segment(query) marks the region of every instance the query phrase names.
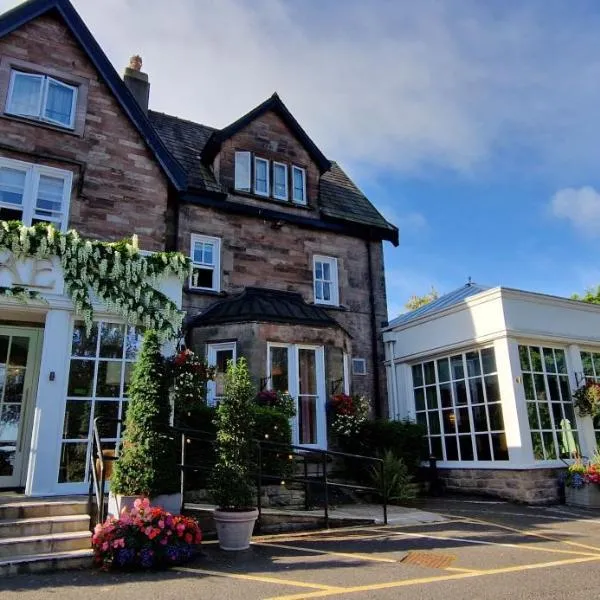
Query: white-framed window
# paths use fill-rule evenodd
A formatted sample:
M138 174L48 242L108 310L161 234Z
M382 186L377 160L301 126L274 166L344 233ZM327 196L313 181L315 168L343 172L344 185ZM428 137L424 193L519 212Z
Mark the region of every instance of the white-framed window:
M597 383L600 383L600 351L581 351L581 358L583 366L583 372L586 380L591 380ZM600 416L594 416L593 421L595 436L597 445L600 447Z
M507 461L509 458L494 347L488 347L469 351L412 365L412 376L416 421L426 428L430 453L440 460L468 462L479 461Z
M579 447L577 427L571 393L565 353L564 349L559 348L519 345L520 364L527 407L528 418L535 460L556 460L563 456L568 457L568 450L565 446L565 430L568 428L577 447Z
M235 151L235 162L234 185L235 189L240 191L249 192L251 191L251 153L246 151Z
M39 120L70 129L74 128L77 98L77 87L63 82L49 76L13 70L11 74L6 107L6 113L14 115Z
M273 196L274 198L287 201L288 199L287 165L282 163L273 162Z
M214 380L207 382L207 404L210 406L215 406L222 400L224 393L224 388L225 376L228 360L237 361L236 350L236 341L231 342L211 343L207 344L207 361L209 366L215 367L215 375Z
M314 256L313 261L314 297L315 303L339 306L338 275L337 259L332 257L320 256Z
M367 375L366 363L366 359L362 358L352 358L352 369L353 375Z
M326 449L327 443L325 404L326 398L324 347L320 346L293 344L268 343L268 389L288 393L295 399L296 415L292 421L293 442L297 445Z
M254 184L254 192L259 195L264 196L269 196L269 160L258 157L255 157L254 162L255 175Z
M191 249L192 271L189 287L193 289L215 291L220 291L220 252L221 242L220 238L196 234L192 234L191 239Z
M19 220L28 226L40 222L50 222L63 231L66 229L72 181L72 172L10 159L0 158L0 220Z
M306 193L306 174L305 169L296 166L292 166L292 198L295 203L303 204L307 204Z

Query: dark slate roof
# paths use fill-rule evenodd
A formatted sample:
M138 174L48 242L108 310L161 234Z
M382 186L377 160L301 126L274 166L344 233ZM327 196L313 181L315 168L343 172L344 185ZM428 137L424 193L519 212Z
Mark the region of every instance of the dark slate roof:
M190 329L207 325L240 322L273 322L314 326L330 327L339 325L323 308L306 303L300 293L253 287L247 287L241 294L217 301L204 312L190 320L186 327Z
M211 127L155 111L149 111L148 116L152 123L170 151L186 170L189 186L193 189L226 195L226 191L216 180L210 168L204 164L200 158L206 143L217 130ZM330 161L331 169L322 175L320 180L319 203L321 215L325 220L338 221L370 226L382 231L382 237L398 245L398 229L389 223L384 218L346 174L336 162Z
M377 210L346 174L336 162L332 162L331 170L322 175L320 181L320 205L321 211L324 216L373 226L395 232L397 238L397 228L389 223Z
M177 190L184 190L186 186L185 171L170 153L129 90L110 62L69 0L29 0L0 16L0 38L8 34L29 22L51 11L55 11L62 18L92 62L126 114L138 131Z
M227 140L250 123L263 114L269 111L275 112L284 122L296 138L303 146L318 166L322 173L326 171L330 168L330 163L318 148L293 116L282 101L276 92L272 96L246 114L212 136L204 149L203 154L207 160L211 161L218 152L223 141Z
M470 297L490 289L490 287L481 285L474 283L469 283L464 286L444 295L433 301L415 310L402 314L388 323L389 328L400 325L404 325L422 317L431 315L458 304Z

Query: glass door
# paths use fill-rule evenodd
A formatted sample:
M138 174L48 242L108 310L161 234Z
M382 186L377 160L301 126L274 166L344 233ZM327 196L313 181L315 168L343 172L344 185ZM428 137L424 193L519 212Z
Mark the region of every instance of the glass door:
M25 482L33 413L34 397L33 391L35 379L36 359L38 349L39 331L0 327L0 488L22 487Z
M216 406L222 398L224 393L224 388L225 374L229 360L236 361L236 342L225 342L227 343L208 344L207 359L208 365L215 367L215 376L214 380L207 383L207 404L210 406Z

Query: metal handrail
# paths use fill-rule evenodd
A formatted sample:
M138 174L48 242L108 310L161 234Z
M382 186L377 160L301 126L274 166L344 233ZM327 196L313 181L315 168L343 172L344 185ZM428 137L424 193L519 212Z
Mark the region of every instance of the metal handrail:
M329 527L329 487L335 487L382 494L383 523L388 524L388 498L384 462L381 458L329 450L310 448L303 446L257 439L253 440L256 450L256 471L257 505L260 520L262 513L262 493L264 480L281 480L281 475L264 473L262 467L263 458L266 452L279 448L284 450L294 456L302 458L304 463L304 477L290 477L286 480L295 483L303 483L305 488L305 505L308 509L310 485L315 483L315 477L308 477L308 457L316 457L311 463L322 466L321 479L324 497L324 519L325 527ZM92 447L90 454L90 466L92 473L90 480L88 499L90 511L92 507L92 500L95 495L97 510L97 522L103 522L105 517L105 493L106 475L105 460L117 461L119 456L105 456L102 447L102 442L98 426L99 422L122 423L121 419L97 417L93 420ZM376 486L369 486L331 481L328 466L330 457L358 460L378 465L381 473L381 489ZM180 484L181 502L180 511L184 509L185 480L187 471L212 470L212 465L202 464L187 464L186 459L186 449L191 440L203 441L215 445L214 433L194 429L169 426L167 431L180 435L181 443ZM96 469L96 461L98 461L100 474Z

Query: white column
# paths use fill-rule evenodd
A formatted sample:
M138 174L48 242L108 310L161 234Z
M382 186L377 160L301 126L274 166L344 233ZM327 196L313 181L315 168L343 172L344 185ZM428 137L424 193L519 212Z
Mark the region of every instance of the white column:
M71 335L72 312L63 310L49 310L46 316L42 347L40 371L34 417L29 467L25 491L27 495L53 494L56 490L60 457L62 432L64 416L66 381L69 366Z
M575 425L579 433L581 452L583 456L591 457L595 452L597 447L593 425L593 420L590 416L581 417L575 408L576 423ZM574 391L583 384L583 374L584 370L579 345L573 344L566 347L567 365L571 390ZM579 376L578 382L576 374Z
M526 402L521 373L517 341L510 338L501 338L494 341L494 345L505 429L510 462L515 466L532 464L534 459L528 419Z

